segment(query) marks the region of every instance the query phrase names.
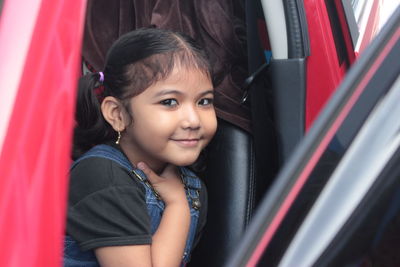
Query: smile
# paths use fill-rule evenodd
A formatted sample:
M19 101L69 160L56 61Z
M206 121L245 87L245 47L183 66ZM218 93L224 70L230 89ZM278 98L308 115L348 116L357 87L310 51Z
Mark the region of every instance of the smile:
M200 140L201 139L171 139L179 145L185 147L193 147L197 146Z

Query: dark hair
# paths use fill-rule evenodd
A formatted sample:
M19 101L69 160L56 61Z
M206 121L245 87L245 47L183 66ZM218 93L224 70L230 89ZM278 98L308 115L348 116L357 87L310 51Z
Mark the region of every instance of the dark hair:
M144 28L133 31L121 36L111 47L107 53L104 70L104 81L100 84L100 73L91 73L82 77L79 81L77 104L75 117L76 121L73 144L73 159L75 159L95 145L107 142L116 139L116 133L103 117L100 106L102 97L113 96L121 100L130 115L130 110L128 106L129 99L139 94L156 82L167 78L175 66L199 69L211 78L211 70L206 53L189 37L180 33L154 28ZM103 85L105 89L100 92L95 89Z

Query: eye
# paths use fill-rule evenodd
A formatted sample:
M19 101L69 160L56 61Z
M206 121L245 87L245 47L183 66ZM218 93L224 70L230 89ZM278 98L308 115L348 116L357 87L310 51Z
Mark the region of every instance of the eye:
M166 99L161 101L160 102L161 106L162 105L171 107L176 106L178 105L178 101L175 99Z
M208 106L213 104L213 98L205 98L201 99L198 103L198 105L203 106Z

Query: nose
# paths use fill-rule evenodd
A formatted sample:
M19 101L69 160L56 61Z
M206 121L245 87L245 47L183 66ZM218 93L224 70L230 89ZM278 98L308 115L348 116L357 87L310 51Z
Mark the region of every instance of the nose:
M198 129L200 128L201 122L199 114L197 108L192 105L188 105L186 108L182 109L182 118L181 125L183 129L189 129L193 130Z

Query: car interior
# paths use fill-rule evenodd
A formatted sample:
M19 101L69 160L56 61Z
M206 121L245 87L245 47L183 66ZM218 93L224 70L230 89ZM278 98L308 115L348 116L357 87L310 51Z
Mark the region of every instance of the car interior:
M306 127L306 58L309 54L309 44L304 7L302 3L294 0L280 2L260 1L209 1L192 2L184 4L174 0L169 7L159 1L141 3L140 1L112 1L97 0L88 1L82 55L85 67L92 71L100 70L104 60L105 52L113 41L121 34L139 27L162 27L177 30L195 37L206 48L215 67L216 101L217 115L219 119L217 134L206 150L205 168L201 175L207 187L209 199L207 225L201 240L193 253L189 266L222 266L237 245L257 208L258 203L267 192L279 169L290 155L297 144L304 135ZM185 16L192 16L190 21L184 20Z
M216 104L218 127L216 135L205 151L205 168L200 174L206 184L209 196L207 225L200 241L193 253L189 266L222 266L230 256L239 243L261 200L267 193L280 169L289 158L340 79L321 90L312 92L308 87L312 83L307 68L307 61L310 57L310 42L307 30L315 30L307 22L304 3L297 1L247 1L243 0L181 3L173 0L168 7L160 1L147 2L88 0L82 55L85 67L90 71L97 71L101 69L107 49L116 38L127 31L142 27L156 27L172 29L191 35L205 47L215 68ZM349 30L340 23L343 15L339 10L343 6L338 2L320 1L318 6L327 9L325 23L330 23L335 46L333 56L338 63L338 68L343 74L355 60L346 41L351 38Z

